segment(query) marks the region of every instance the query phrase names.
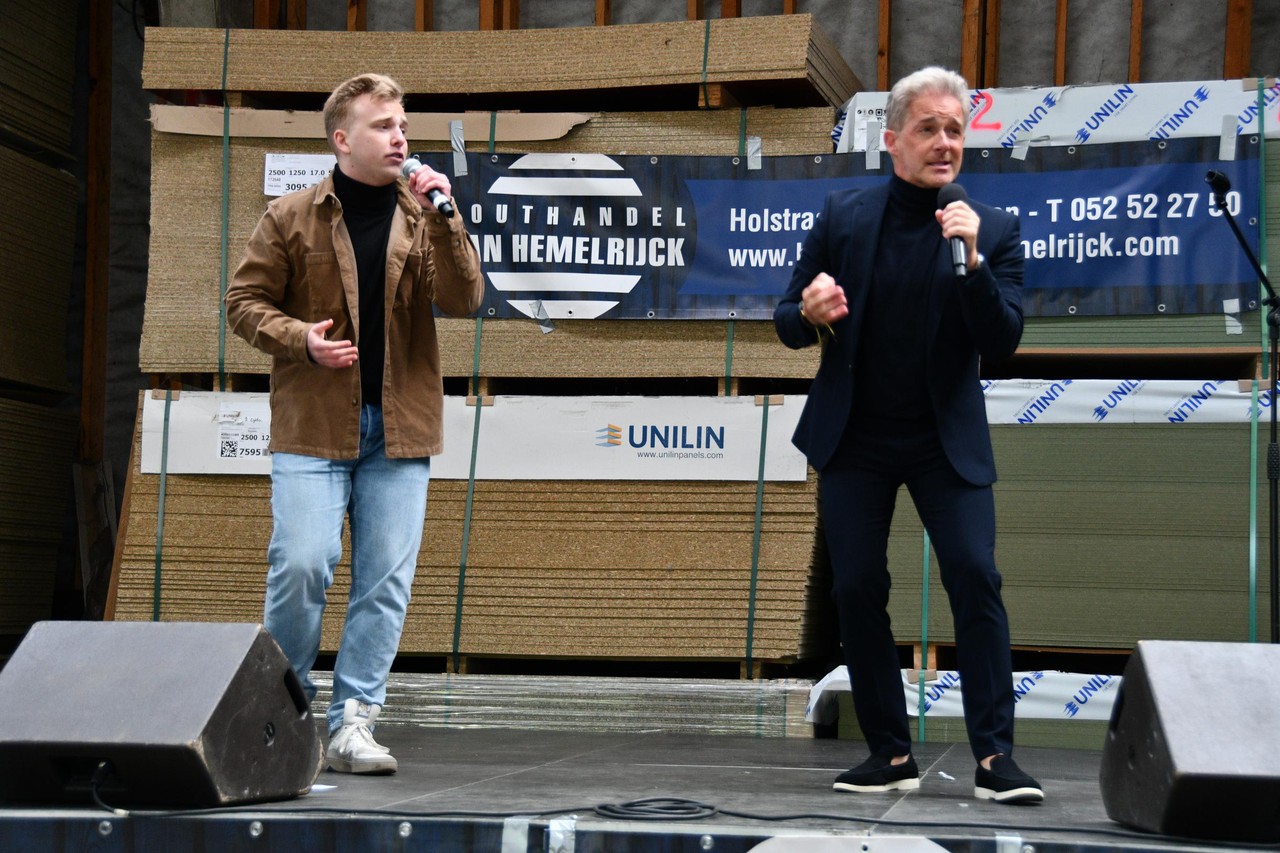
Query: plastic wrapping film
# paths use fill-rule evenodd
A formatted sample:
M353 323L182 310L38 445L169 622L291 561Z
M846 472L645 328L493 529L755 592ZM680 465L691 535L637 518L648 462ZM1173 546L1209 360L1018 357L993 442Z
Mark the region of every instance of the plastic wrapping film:
M515 728L522 729L615 732L671 732L744 735L763 737L812 737L812 727L804 715L813 681L785 679L765 680L732 680L582 676L474 675L391 673L388 683L388 698L379 722L443 728ZM311 677L318 689L315 707L327 706L332 686L332 672L314 672Z
M1120 676L1045 671L1012 672L1015 701L1015 718L1020 719L1071 719L1105 721L1109 719L1122 680ZM963 715L961 678L956 671L937 671L929 673L923 684L926 716L959 717ZM850 680L846 667L840 665L813 686L806 711L806 718L816 724L832 723L838 715L837 701L839 694L850 691ZM915 717L920 715L921 689L917 671L903 669L901 673L904 697L909 715Z

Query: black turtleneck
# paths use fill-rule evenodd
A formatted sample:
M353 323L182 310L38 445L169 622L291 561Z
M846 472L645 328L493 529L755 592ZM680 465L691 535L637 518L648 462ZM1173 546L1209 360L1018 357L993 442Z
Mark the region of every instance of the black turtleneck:
M359 338L357 342L361 383L362 403L381 406L385 342L386 259L391 225L397 202L397 191L395 182L384 186L371 186L350 178L335 166L334 175L334 189L342 208L343 218L354 249L358 279Z
M895 176L891 176L889 197L881 227L874 268L859 336L854 396L848 432L882 436L919 434L933 428L934 418L926 381L927 320L929 295L944 242L936 220L937 190L917 187Z

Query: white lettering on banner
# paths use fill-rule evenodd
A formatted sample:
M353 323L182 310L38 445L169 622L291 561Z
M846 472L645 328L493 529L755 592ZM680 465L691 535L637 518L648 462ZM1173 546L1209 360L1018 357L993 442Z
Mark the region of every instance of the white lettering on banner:
M685 267L684 246L685 238L655 237L609 237L565 236L534 234L512 234L511 239L511 263L553 264L587 266L646 267Z
M747 232L751 233L793 231L810 231L817 216L813 211L794 211L789 208L774 212L767 207L758 212L749 212L744 208L732 208L730 211L729 232Z

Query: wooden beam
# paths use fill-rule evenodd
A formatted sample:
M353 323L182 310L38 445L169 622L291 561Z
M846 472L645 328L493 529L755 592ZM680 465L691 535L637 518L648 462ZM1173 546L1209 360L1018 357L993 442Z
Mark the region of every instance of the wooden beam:
M307 14L307 0L284 0L287 3L285 15L285 28L291 30L306 30Z
M798 10L798 0L783 0L783 14L796 14Z
M704 18L704 9L703 0L687 0L687 16L689 20L700 20Z
M347 0L347 31L358 31L362 32L367 30L367 0Z
M279 21L280 7L281 0L253 0L253 28L258 29L278 29L280 25Z
M479 29L483 31L519 29L519 0L479 0Z
M609 26L612 22L612 4L611 0L596 0L595 23L598 26Z
M999 85L999 59L1000 37L1001 0L987 0L984 31L983 68L982 87L991 88Z
M1066 85L1066 59L1068 16L1068 0L1057 0L1055 37L1054 60L1054 85L1060 87Z
M963 0L963 12L961 42L961 64L960 73L966 80L970 88L980 88L980 81L982 62L981 43L983 31L982 17L983 9L983 0Z
M741 0L721 0L721 18L740 18L742 14L742 4Z
M1136 83L1141 81L1141 66L1143 23L1143 0L1131 0L1131 25L1129 47L1128 82Z
M880 0L878 14L877 65L877 91L888 91L890 87L890 77L892 0Z
M422 32L434 31L434 0L415 0L415 31Z
M1251 38L1252 0L1228 0L1224 54L1223 75L1225 79L1236 79L1250 76L1251 56Z
M502 0L502 29L507 30L517 30L520 26L520 11L519 0Z

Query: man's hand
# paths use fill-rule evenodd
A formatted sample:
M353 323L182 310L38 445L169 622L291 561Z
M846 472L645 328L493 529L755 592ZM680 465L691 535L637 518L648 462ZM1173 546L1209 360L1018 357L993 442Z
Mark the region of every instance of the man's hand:
M964 201L955 201L935 213L945 239L960 237L966 244L966 263L970 272L978 266L977 240L980 223L979 215Z
M436 189L443 193L446 198L451 198L451 184L449 178L445 175L424 164L421 168L417 169L408 180L408 187L421 206L428 211L434 211L435 207L428 195L429 190Z
M312 325L307 333L307 352L314 363L323 367L337 369L349 367L357 361L359 350L348 340L330 341L325 338L325 333L334 325L331 318Z
M812 325L828 325L848 315L849 312L845 290L827 273L819 273L801 293L801 315Z

